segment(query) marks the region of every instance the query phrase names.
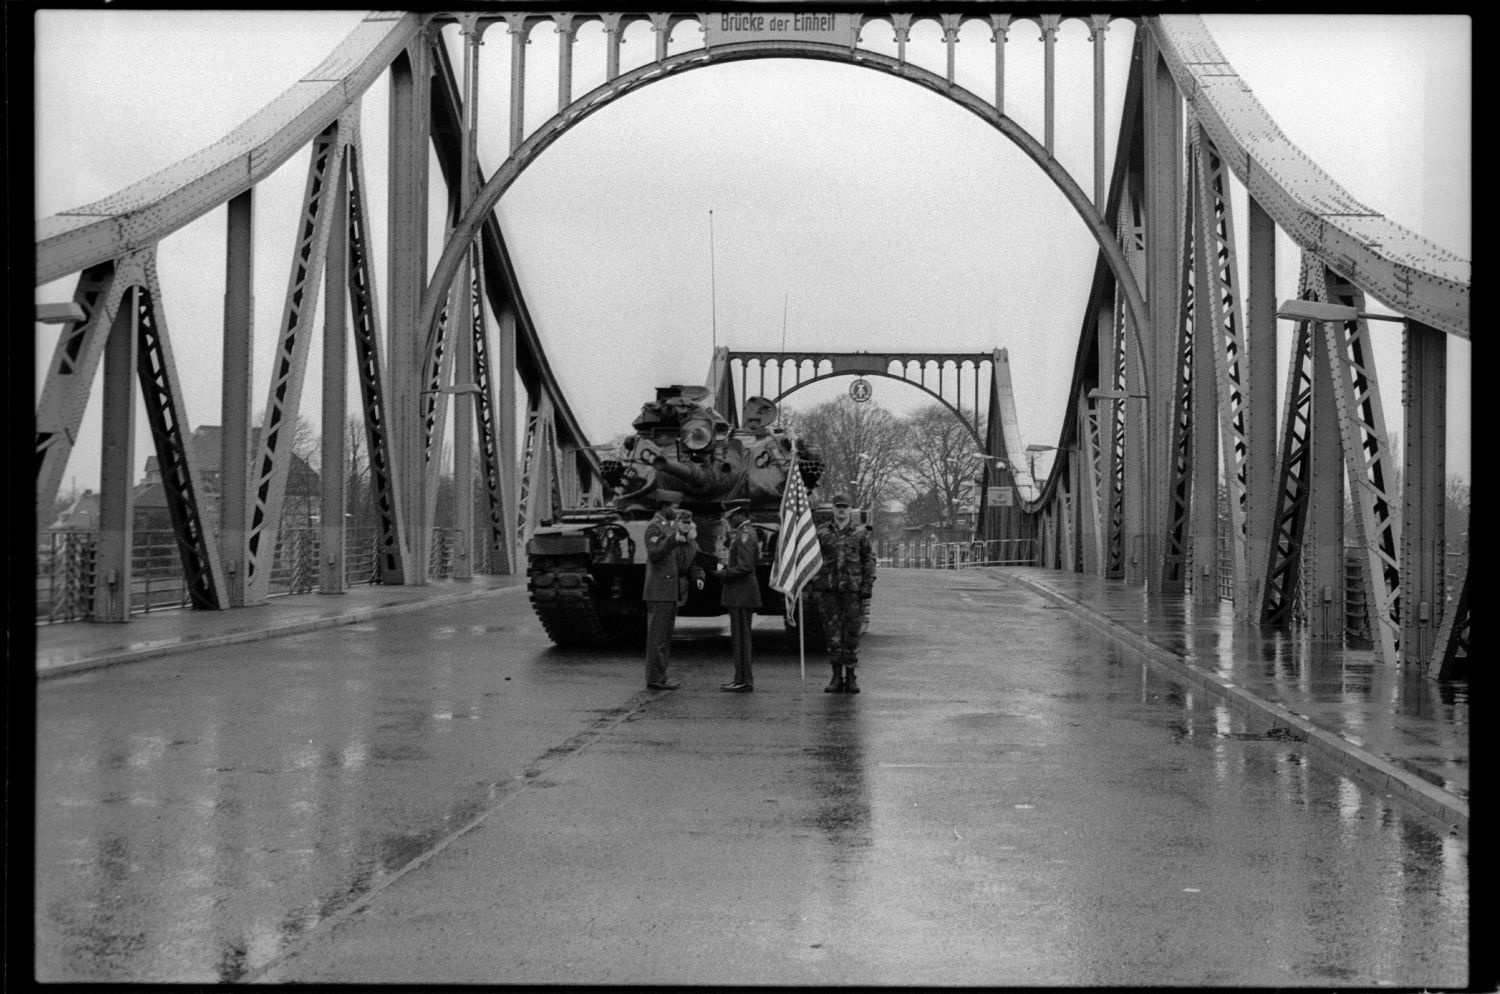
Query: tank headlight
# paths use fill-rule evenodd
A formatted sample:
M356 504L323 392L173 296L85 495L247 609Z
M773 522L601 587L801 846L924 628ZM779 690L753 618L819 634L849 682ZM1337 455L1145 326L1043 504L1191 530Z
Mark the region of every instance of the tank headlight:
M692 452L701 452L713 446L715 435L713 424L705 419L695 419L687 422L682 426L681 439L683 446Z

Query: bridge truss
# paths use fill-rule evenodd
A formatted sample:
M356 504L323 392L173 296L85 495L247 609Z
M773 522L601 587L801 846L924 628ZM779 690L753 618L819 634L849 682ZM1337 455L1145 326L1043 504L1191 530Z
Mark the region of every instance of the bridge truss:
M93 617L128 619L134 390L143 395L193 606L212 610L262 601L279 530L318 298L323 295L323 457L341 457L346 350L351 343L379 517L379 575L384 583L426 583L442 449L452 422L458 533L481 536L491 569L515 571L526 536L558 506L602 500L598 461L553 374L494 212L506 188L565 131L600 108L662 78L739 60L795 57L837 62L898 77L955 102L1008 138L1054 182L1099 247L1052 473L1032 481L1016 430L1006 351L931 360L970 365L977 435L980 383L988 385L985 452L1006 458L1005 476L985 482L1008 488L1051 567L1091 572L1202 600L1226 588L1243 620L1286 626L1309 591L1342 599L1343 502L1351 501L1370 636L1382 659L1452 677L1468 649L1467 577L1447 591L1443 560L1445 342L1469 336L1469 264L1355 200L1281 134L1195 15L1139 17L1111 175L1106 175L1104 50L1113 18L1108 12L1067 14L1086 23L1094 57L1092 173L1076 178L1054 158L1054 49L1064 14L924 10L833 14L813 32L736 32L693 13L532 12L496 9L370 14L320 66L213 146L106 198L37 223L37 285L74 276L72 301L38 304L38 320L63 324L35 412L37 508L52 507L96 379L103 378L102 524ZM193 461L155 264L156 246L192 220L218 209L226 216L220 476L216 532L208 528L201 468ZM260 431L250 422L252 208L257 184L304 148L312 151ZM923 382L928 360L899 354L782 355L720 351L709 381L733 395L733 372L776 370L778 397L810 379L858 372ZM375 287L359 99L383 75L391 86L386 288ZM1403 483L1399 494L1364 305L1370 299L1398 313L1403 325ZM497 27L511 40L506 160L487 175L477 157L480 45ZM1006 50L1021 25L1035 27L1046 50L1043 128L1034 135L1006 113ZM535 30L559 35L557 113L526 133L526 44ZM972 21L989 29L994 58L994 94L984 97L955 83L954 45ZM607 39L605 83L575 98L572 41L584 21L600 21ZM324 590L341 585L343 494L338 480L323 481ZM1278 231L1302 251L1301 309L1278 302L1273 277ZM948 51L946 74L909 63L905 49L914 23L935 21ZM430 155L447 189L445 242L437 260L427 259ZM619 42L634 22L650 24L656 57L622 72ZM1276 398L1277 312L1296 313L1286 392ZM875 21L895 33L894 57L864 46ZM1235 219L1227 189L1231 176L1249 192L1247 217ZM457 65L439 32L453 24L463 36ZM470 517L477 478L488 511L479 530ZM680 25L698 26L701 44L672 42ZM1313 636L1340 637L1312 612L1305 613Z

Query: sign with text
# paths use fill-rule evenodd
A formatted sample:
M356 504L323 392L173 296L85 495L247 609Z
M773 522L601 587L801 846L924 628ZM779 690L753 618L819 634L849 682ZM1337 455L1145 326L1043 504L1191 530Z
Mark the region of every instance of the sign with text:
M987 502L990 507L1006 507L1013 506L1012 491L1009 486L992 486L987 489Z
M827 13L736 11L711 13L704 16L705 44L711 46L756 41L804 41L852 46L854 37L854 16L846 13Z

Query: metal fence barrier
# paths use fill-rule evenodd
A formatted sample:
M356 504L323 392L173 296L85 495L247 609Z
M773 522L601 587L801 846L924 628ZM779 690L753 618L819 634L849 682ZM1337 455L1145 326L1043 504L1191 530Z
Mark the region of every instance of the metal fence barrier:
M876 542L876 554L881 565L897 568L955 569L985 566L1014 565L1037 565L1038 542L1034 539L1000 539L987 541L943 542L932 540L885 542Z
M38 540L35 577L35 618L38 625L91 620L94 615L95 572L98 549L98 532L81 530L44 532ZM189 606L190 602L175 534L170 531L134 531L130 608L132 615ZM282 528L274 548L268 597L311 592L321 589L321 529L314 527ZM353 527L345 530L344 584L350 586L379 583L379 537L376 527ZM453 576L461 540L456 528L436 528L433 535L428 566L428 578L443 579ZM481 536L470 545L479 552L474 572L488 573L493 558Z

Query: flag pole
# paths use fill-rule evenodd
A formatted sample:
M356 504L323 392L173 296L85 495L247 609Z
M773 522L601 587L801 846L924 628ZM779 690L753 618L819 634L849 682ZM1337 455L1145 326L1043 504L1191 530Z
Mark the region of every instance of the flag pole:
M799 590L797 603L798 617L799 647L799 657L801 668L801 679L805 683L805 645L804 641L805 631L803 601L802 594Z

